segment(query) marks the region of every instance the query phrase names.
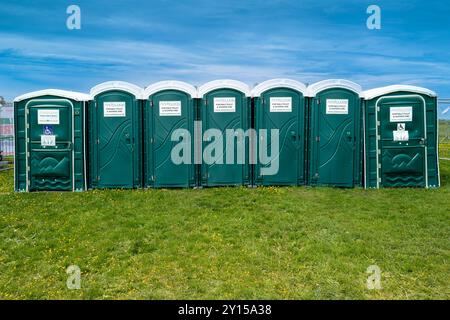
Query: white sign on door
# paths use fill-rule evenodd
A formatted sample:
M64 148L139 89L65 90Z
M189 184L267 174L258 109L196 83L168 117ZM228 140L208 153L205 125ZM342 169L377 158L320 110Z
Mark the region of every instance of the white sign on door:
M56 146L56 136L54 135L41 135L41 146Z
M124 102L105 102L103 103L104 117L125 117L126 115L126 103Z
M413 111L411 106L407 106L409 107L390 107L390 122L410 122L412 121Z
M58 109L38 109L38 124L54 124L59 125L60 122L59 111Z
M327 99L326 102L326 114L339 114L344 115L348 114L348 110L349 100L345 99Z
M159 115L162 116L181 116L181 101L160 101L159 104Z
M400 131L396 130L398 131L393 131L393 140L396 141L408 141L409 139L409 132L407 131Z
M223 98L214 98L214 112L235 112L236 108L236 101L235 97L225 97Z
M270 100L270 112L292 112L292 98L290 97L271 97Z

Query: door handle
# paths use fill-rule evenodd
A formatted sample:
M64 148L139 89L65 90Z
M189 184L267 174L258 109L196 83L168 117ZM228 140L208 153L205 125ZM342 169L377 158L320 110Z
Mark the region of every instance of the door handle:
M290 133L293 140L296 140L297 138L297 133L295 131L291 131Z
M131 138L129 134L127 133L125 133L125 139L127 144L131 144Z

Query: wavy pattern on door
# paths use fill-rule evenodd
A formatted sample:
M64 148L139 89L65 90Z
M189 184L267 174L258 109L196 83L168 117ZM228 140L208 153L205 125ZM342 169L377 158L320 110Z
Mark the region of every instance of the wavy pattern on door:
M222 137L224 137L222 153L214 155L225 162L226 152L228 151L228 147L225 140L226 134L226 130L229 129L234 129L232 130L240 129L240 116L236 116L228 121L225 125L221 126L218 123L213 117L210 117L210 121L214 124L209 126L209 128L214 128L220 130L222 134ZM214 163L209 165L209 168L212 168L217 165L222 165L215 162Z
M52 191L59 190L72 190L72 180L70 174L71 169L70 168L71 162L70 157L70 153L57 153L53 156L44 155L41 153L33 152L30 164L31 179L32 183L31 188L33 190L48 190Z
M424 186L423 165L423 151L405 153L397 149L391 150L384 149L382 155L383 167L383 177L385 186L395 187L404 186L411 187Z
M292 155L291 157L296 155L297 149L294 144L290 142L292 138L289 133L292 131L296 132L297 128L296 118L291 118L282 125L279 129L279 150L278 155L274 159L280 158L282 154ZM267 118L272 124L271 128L268 126L267 138L268 140L267 145L268 149L268 153L270 156L272 151L271 147L272 147L270 136L270 129L278 129L271 119ZM292 151L284 150L286 149L292 149ZM292 161L295 159L291 159Z
M327 137L325 144L320 144L320 157L319 168L322 168L328 165L334 160L339 151L340 153L345 145L345 132L351 128L352 124L352 119L350 118L345 121L339 124L337 128L333 128L325 121L327 125L326 130L321 126L321 133L325 133L321 135L321 141L324 139L323 136Z
M31 164L33 176L46 177L46 176L51 177L67 177L70 172L70 161L68 157L63 157L60 161L53 157L46 157L42 159L36 158L31 159Z
M158 122L156 135L155 142L157 143L155 146L155 169L159 169L167 164L171 166L171 163L168 164L169 159L171 162L171 155L172 147L179 142L171 141L171 136L173 132L177 129L187 129L187 119L185 118L180 119L171 125L168 129L160 119L156 118L157 123Z
M131 152L132 150L127 145L123 143L123 137L125 130L131 129L131 120L126 120L119 125L114 131L110 130L111 133L107 142L101 145L100 154L104 155L108 155L106 158L100 157L101 160L100 165L100 170L104 169L114 161L117 153L121 151L121 143Z

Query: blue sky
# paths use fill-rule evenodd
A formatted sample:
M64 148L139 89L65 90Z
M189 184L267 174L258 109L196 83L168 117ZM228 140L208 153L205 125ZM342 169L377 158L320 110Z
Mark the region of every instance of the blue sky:
M159 80L176 79L187 81L195 85L219 78L232 78L252 84L276 77L289 77L308 83L330 78L345 78L360 83L365 89L392 84L409 84L427 87L438 92L440 97L450 98L450 5L445 1L423 1L415 0L379 1L349 0L345 1L313 0L277 0L271 1L249 0L223 0L77 1L14 1L2 0L0 7L0 94L9 99L26 92L46 88L57 88L87 92L95 84L109 80L125 80L144 86ZM73 3L81 7L82 30L67 30L66 25L66 8ZM372 4L380 5L382 12L382 30L368 30L366 26L367 7Z

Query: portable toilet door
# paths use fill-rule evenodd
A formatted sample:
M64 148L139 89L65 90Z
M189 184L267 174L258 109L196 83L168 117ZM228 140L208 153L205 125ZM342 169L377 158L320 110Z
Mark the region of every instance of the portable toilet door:
M325 80L308 86L308 94L310 98L309 119L309 181L309 185L317 185L343 187L362 186L362 118L362 89L358 84L345 80Z
M438 140L437 98L434 92L424 88L404 85L395 85L371 90L364 92L366 103L366 159L365 186L369 188L390 187L436 187L440 186L438 159Z
M287 185L296 186L305 184L305 156L306 132L305 119L306 101L305 97L306 86L299 82L288 79L272 79L264 82L256 86L251 92L254 99L254 124L258 139L256 159L254 169L254 185ZM273 149L271 134L273 129L278 131L278 150ZM268 158L265 162L259 155L261 147ZM261 130L267 130L264 135Z
M251 181L249 159L249 142L245 135L250 127L251 113L251 95L250 88L244 83L233 80L215 80L202 85L198 90L198 96L201 100L199 110L202 126L203 136L202 161L200 172L200 185L205 186L218 186L249 185Z
M100 84L91 89L89 130L90 142L90 186L94 188L132 188L141 187L142 183L141 144L141 107L142 89L130 83L118 81L113 81Z
M196 183L194 157L194 126L197 89L188 83L177 81L163 81L151 85L144 90L144 108L143 115L144 125L143 129L144 135L143 147L144 153L144 187L194 187Z
M85 162L85 146L84 135L86 103L89 99L89 95L68 91L49 89L26 94L16 98L14 102L15 132L15 191L79 191L84 190L86 185Z

